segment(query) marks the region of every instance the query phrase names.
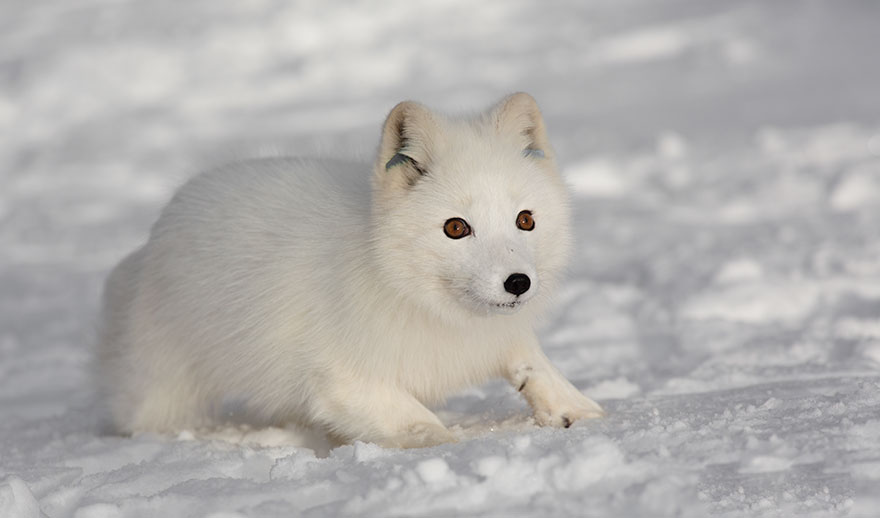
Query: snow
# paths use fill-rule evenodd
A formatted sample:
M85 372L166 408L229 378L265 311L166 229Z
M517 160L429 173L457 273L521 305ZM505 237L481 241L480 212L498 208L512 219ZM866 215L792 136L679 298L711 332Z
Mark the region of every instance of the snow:
M39 516L40 509L39 504L36 500L26 484L18 477L12 476L7 478L6 482L0 489L0 507L6 514L14 516Z
M880 70L876 65L880 5L866 1L720 2L685 0L439 2L153 1L9 1L0 6L0 390L0 518L185 516L221 518L256 516L702 516L877 515L880 481L880 102ZM381 120L394 103L410 97L451 112L478 109L517 89L538 98L574 196L578 244L570 275L541 334L547 354L578 387L603 403L609 417L560 430L537 428L515 391L499 381L468 389L437 411L460 442L422 450L396 451L362 443L332 449L303 430L236 426L164 436L115 437L102 434L92 399L90 357L102 280L116 261L143 240L161 205L189 174L232 158L282 153L372 156Z

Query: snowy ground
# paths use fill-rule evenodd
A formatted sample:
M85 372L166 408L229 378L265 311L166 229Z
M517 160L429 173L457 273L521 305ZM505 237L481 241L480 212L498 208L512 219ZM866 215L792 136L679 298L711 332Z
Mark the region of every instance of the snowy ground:
M880 505L880 104L880 3L852 1L571 0L567 2L371 2L4 0L0 13L0 517L290 516L517 516L760 515L875 516ZM296 445L287 430L228 430L206 437L109 437L98 434L90 393L88 365L101 283L110 267L143 239L161 204L187 175L228 158L273 152L371 155L382 117L396 101L411 97L446 110L477 109L514 90L528 90L539 100L575 195L579 248L559 308L542 333L547 352L570 378L609 410L608 418L559 431L535 428L517 394L500 382L473 389L450 401L440 415L463 439L460 443L426 450L392 451L361 443L321 453Z

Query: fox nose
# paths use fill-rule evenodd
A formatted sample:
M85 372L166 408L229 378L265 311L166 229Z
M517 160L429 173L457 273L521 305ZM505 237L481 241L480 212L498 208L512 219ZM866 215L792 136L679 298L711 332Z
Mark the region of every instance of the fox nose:
M527 275L520 273L514 273L509 276L504 283L504 287L506 291L517 296L522 294L529 290L530 286L530 280Z

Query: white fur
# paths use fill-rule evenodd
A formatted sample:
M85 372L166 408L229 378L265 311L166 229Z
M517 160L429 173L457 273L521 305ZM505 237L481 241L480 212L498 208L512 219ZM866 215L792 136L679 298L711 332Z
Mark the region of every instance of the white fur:
M446 118L412 102L398 104L386 122L371 185L368 165L335 160L267 159L235 163L197 176L179 190L154 225L147 244L127 257L107 280L98 358L99 378L116 430L169 432L217 424L230 404L240 406L251 423L280 424L294 422L324 431L340 441L364 440L395 447L425 446L455 439L428 408L461 388L503 375L526 395L539 424L562 426L581 418L601 416L601 409L564 379L540 351L533 329L565 264L570 238L567 196L537 106L528 94L513 94L484 115L470 119ZM504 290L503 281L515 271L530 276L532 287L518 298ZM454 241L443 233L446 219L464 217L474 233ZM534 212L535 230L527 232L515 227L521 209ZM385 168L390 157L403 151L428 174L423 176L412 162ZM539 148L544 154L523 155L526 148ZM495 306L517 302L514 309Z

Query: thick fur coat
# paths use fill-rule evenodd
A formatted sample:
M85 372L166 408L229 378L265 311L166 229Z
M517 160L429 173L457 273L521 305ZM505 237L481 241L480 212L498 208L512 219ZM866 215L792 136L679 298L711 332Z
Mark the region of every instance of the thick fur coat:
M601 416L601 408L565 380L542 353L533 330L564 268L570 245L568 199L539 109L530 95L519 93L506 98L485 113L473 118L449 118L410 101L398 104L387 117L375 166L334 160L268 159L240 162L196 176L177 192L153 227L147 243L123 260L107 280L98 356L99 382L115 428L120 432L168 432L212 426L222 420L224 405L235 400L253 422L280 425L293 422L317 429L342 442L365 440L392 447L418 447L456 440L429 408L461 388L504 376L529 401L540 425L567 426L577 419Z

